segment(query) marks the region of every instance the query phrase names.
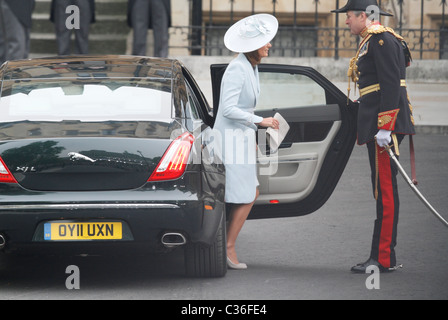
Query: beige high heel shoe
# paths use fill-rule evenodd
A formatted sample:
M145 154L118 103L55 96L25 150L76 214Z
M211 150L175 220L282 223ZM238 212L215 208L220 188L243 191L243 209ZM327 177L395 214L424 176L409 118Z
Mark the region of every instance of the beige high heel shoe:
M227 265L229 269L242 270L247 269L247 265L243 263L240 263L236 264L231 261L229 257L227 257Z

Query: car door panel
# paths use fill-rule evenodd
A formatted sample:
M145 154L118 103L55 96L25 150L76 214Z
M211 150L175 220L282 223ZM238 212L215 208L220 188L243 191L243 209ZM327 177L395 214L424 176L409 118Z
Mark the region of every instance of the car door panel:
M271 117L277 112L283 116L290 126L290 130L277 151L273 152L266 145L262 127L258 131L258 176L260 194L248 219L300 216L311 213L320 208L327 200L336 186L349 158L356 139L356 126L357 104L347 100L346 96L328 80L311 67L263 64L259 66L261 93L255 112L258 116ZM214 113L215 115L218 107L220 82L227 65L211 65Z
M305 142L307 143L297 142L292 143L290 147L279 148L276 159L272 159L272 155L263 156L259 156L259 172L261 172L258 177L259 181L267 185L267 189L260 189L260 195L256 203L259 204L268 204L272 201L278 201L281 203L292 203L305 199L313 189L317 181L319 171L322 165L329 148L340 127L341 122L337 121L331 127L325 139L321 141Z
M340 112L339 105L335 104L329 105L320 105L312 106L283 108L280 110L275 108L272 110L255 111L256 114L265 117L273 116L277 111L281 113L284 118L289 122L312 122L335 121L340 120Z

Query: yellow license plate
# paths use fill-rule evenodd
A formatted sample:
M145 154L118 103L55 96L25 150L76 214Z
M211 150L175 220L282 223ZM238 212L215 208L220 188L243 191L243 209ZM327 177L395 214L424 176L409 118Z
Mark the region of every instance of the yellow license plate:
M53 222L44 224L44 240L54 240L58 241L63 240L67 241L86 240L117 240L122 239L122 222Z

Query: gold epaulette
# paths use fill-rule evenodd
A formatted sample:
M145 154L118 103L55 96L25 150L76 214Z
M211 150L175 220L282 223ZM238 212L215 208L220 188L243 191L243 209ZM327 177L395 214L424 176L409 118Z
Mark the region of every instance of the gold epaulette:
M392 28L383 26L383 25L376 24L371 26L367 29L367 33L370 34L380 34L386 32L388 32L395 36L395 37L401 41L405 39L400 35L395 32Z

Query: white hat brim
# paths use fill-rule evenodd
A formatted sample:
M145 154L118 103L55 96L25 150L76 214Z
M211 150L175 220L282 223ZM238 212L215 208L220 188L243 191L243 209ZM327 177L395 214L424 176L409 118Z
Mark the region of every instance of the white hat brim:
M227 31L224 37L224 43L227 48L231 51L238 53L244 53L251 52L257 50L261 48L270 42L275 36L278 30L279 24L277 19L273 16L269 14L257 14L252 16L247 17L237 22L230 27ZM265 34L261 33L254 37L245 37L240 34L240 30L243 25L251 18L256 18L263 22L266 26L269 32Z

